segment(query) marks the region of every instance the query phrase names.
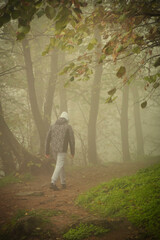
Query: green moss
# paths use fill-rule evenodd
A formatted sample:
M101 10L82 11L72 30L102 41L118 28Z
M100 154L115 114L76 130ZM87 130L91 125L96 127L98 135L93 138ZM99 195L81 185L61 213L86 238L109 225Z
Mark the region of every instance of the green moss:
M160 172L160 164L140 171L136 174L130 177L124 177L119 179L115 179L107 183L101 184L84 194L79 196L76 202L80 205L88 209L92 212L100 215L104 217L110 216L111 217L125 217L129 220L136 225L145 229L147 233L156 237L160 236Z
M80 240L88 237L93 235L96 236L101 235L105 233L109 232L109 229L106 229L102 227L91 224L84 224L83 223L79 224L77 227L73 228L70 228L68 232L63 235L63 237L67 240Z

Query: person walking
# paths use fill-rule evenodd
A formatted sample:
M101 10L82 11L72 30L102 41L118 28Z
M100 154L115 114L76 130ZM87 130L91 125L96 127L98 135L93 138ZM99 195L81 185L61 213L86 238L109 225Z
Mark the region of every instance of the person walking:
M45 151L47 159L51 154L56 160L56 165L53 174L51 178L51 184L50 188L54 190L59 190L59 189L56 185L56 183L59 176L60 178L61 184L63 189L67 188L66 187L66 180L65 176L64 165L66 158L68 147L68 143L70 146L70 150L72 158L74 157L75 151L75 139L73 130L71 126L68 122L69 118L68 117L68 113L66 112L62 112L62 113L58 119L50 128L47 135L46 142Z

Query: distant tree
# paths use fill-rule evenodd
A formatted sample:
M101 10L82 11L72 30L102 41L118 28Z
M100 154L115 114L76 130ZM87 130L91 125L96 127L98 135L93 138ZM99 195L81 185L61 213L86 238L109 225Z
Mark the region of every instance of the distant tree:
M34 75L30 49L29 42L27 38L25 38L22 42L24 58L25 63L26 75L28 85L28 89L30 102L33 118L35 122L39 134L40 140L40 146L41 152L43 148L44 150L44 141L46 133L45 130L43 121L38 105L36 93L35 86L35 79Z
M50 71L50 76L48 82L47 90L45 99L44 108L44 121L45 135L46 133L46 129L48 132L49 127L51 123L51 121L53 105L55 90L58 78L58 67L59 52L57 48L54 48L52 52L51 53Z
M94 164L98 163L97 149L96 140L96 125L99 107L99 103L100 89L102 75L103 69L103 65L101 62L100 64L96 64L95 69L95 73L91 91L91 97L90 108L88 126L88 159L89 163L93 163ZM96 60L98 59L101 51L101 36L100 32L96 26L95 31L95 38L96 38L98 43L95 55Z
M143 135L141 119L140 111L139 96L138 89L136 84L133 84L131 88L133 96L133 102L134 100L133 106L134 112L135 128L136 136L137 152L137 157L141 159L142 158L144 157L144 144Z
M60 75L58 80L59 82L59 91L60 107L60 113L64 111L68 112L67 99L67 92L65 86L65 79L63 75ZM60 52L59 63L59 67L60 69L64 67L65 63L65 52L60 51L62 52Z
M57 78L58 66L58 53L57 49L54 49L51 54L51 64L50 68L51 70L50 77L48 83L45 102L44 105L44 116L43 118L42 114L39 109L36 92L35 85L35 79L34 75L33 68L31 53L29 43L29 41L26 37L22 42L24 56L26 73L28 86L29 96L30 102L33 118L39 134L40 142L40 153L44 153L44 149L45 143L46 134L50 125L52 109L53 105L53 101L56 83Z
M129 135L128 126L128 110L129 94L129 88L128 84L126 85L125 85L122 91L123 91L122 99L121 116L121 137L122 149L123 161L126 162L131 160L130 156L129 145L129 140L128 133Z

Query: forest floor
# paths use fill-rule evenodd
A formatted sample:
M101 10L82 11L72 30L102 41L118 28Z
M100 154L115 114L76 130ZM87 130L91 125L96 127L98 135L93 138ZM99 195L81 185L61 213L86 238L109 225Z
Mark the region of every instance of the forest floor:
M114 178L118 178L124 176L128 176L136 173L139 169L144 168L156 163L156 159L151 161L147 160L146 161L125 163L109 163L105 166L101 166L82 168L76 168L66 172L67 185L67 189L58 191L54 191L49 188L51 174L35 176L34 180L24 183L16 183L0 188L0 226L10 220L19 209L25 209L27 216L27 212L42 209L53 209L60 213L50 218L57 236L55 239L63 239L61 233L75 224L82 222L90 222L103 220L97 216L90 213L86 210L74 204L78 195L103 182L106 182ZM87 238L92 240L96 239L123 240L136 239L138 238L139 230L134 227L131 223L124 219L115 219L107 218L106 220L111 229L111 231L103 236ZM56 186L60 187L59 181Z

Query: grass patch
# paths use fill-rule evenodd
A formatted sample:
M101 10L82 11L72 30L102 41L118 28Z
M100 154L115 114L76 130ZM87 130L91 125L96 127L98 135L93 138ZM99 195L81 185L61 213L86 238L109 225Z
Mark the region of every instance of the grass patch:
M19 209L15 215L12 218L9 223L5 224L0 227L0 239L6 240L10 239L15 240L21 240L19 239L28 240L33 239L34 236L38 237L38 239L42 240L47 239L45 240L52 239L51 236L54 235L53 230L52 232L53 227L51 224L50 218L54 216L56 216L62 214L62 211L58 210L48 209L39 209L30 211L28 210L23 209Z
M61 215L63 212L61 210L49 209L37 209L31 210L19 209L12 219L11 221L13 225L21 218L25 217L26 216L33 216L41 218L45 221L49 221L49 217L50 219L51 217Z
M11 184L25 182L33 180L33 176L29 173L27 173L23 175L21 175L17 173L18 174L11 174L2 178L1 180L0 178L0 187L3 187L9 184Z
M93 224L88 224L80 223L77 227L73 228L70 228L68 232L63 235L64 239L69 240L80 240L94 235L95 236L101 235L105 233L109 232L109 229L106 229L100 226L97 226Z
M157 239L160 235L160 164L155 165L155 166L141 170L136 174L132 176L128 177L123 177L119 179L114 179L109 182L101 184L84 194L80 195L76 201L76 203L88 209L92 212L100 215L104 217L110 216L111 217L125 217L137 226L143 228L149 235L153 236Z

